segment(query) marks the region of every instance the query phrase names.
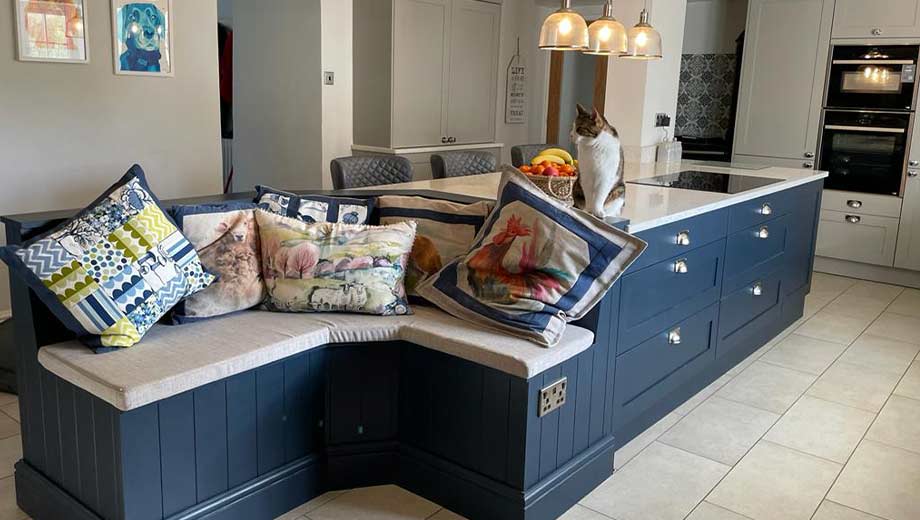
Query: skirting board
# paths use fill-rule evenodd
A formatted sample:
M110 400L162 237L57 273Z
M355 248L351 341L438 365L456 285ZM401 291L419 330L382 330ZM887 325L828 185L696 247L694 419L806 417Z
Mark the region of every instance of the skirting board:
M914 271L891 268L824 257L815 257L814 271L853 278L916 288L920 288L920 271Z

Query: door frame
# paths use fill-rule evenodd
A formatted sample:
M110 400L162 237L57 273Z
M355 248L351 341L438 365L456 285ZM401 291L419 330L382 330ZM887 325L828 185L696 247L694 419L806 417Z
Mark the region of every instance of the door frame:
M562 82L564 75L564 53L574 51L551 51L549 73L548 93L546 123L546 143L559 143L559 127L560 119ZM595 56L596 60L593 93L593 105L603 114L605 109L607 78L610 56Z

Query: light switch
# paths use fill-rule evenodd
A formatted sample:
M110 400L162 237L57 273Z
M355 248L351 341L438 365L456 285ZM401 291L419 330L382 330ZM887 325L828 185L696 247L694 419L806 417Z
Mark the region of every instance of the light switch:
M327 85L334 85L335 83L335 75L333 71L325 71L324 74L324 84Z

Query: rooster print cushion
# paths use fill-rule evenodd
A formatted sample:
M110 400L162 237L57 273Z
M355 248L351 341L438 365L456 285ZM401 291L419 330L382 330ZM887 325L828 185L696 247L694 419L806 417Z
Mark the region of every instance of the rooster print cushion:
M408 264L405 286L409 295L416 295L415 289L419 284L435 274L451 261L467 252L484 223L494 204L489 201L466 204L414 196L385 195L378 198L377 203L381 225L407 221L415 221L417 225L417 233Z
M373 208L373 199L366 199L339 197L330 197L318 195L299 195L260 185L256 187L257 195L255 201L259 208L276 214L298 219L308 223L333 222L362 225L367 224Z
M23 278L57 317L84 342L99 352L136 344L152 326L182 299L206 288L215 278L203 268L194 248L166 214L149 188L141 168L135 164L122 178L87 208L53 230L20 246L8 246L0 250L0 255L13 271Z
M332 223L309 224L296 219L277 215L258 209L256 213L261 242L263 275L268 295L265 303L269 310L285 312L349 312L382 315L410 314L404 284L408 259L416 233L415 222L403 222L385 226L367 226Z
M174 308L172 317L174 323L186 323L223 315L251 308L261 304L265 295L265 288L262 276L260 243L255 214L255 204L247 201L186 206L172 207L172 214L179 228L197 250L201 263L207 271L217 276L217 280L207 288L185 299Z
M521 173L506 168L499 188L497 204L469 250L461 257L451 262L417 289L420 295L456 317L530 339L543 346L554 346L560 339L567 323L584 317L603 297L616 280L638 257L647 246L643 241L588 214L565 206L547 196Z

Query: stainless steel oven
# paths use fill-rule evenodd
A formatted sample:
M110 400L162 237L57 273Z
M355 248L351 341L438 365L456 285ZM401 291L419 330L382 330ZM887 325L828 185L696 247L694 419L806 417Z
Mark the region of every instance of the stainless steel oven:
M917 66L920 45L835 45L833 49L825 102L826 108L849 108L912 111L916 102Z
M829 171L829 176L824 183L826 189L900 196L906 167L910 133L914 117L913 112L857 110L828 110L824 112L823 130L818 169Z

